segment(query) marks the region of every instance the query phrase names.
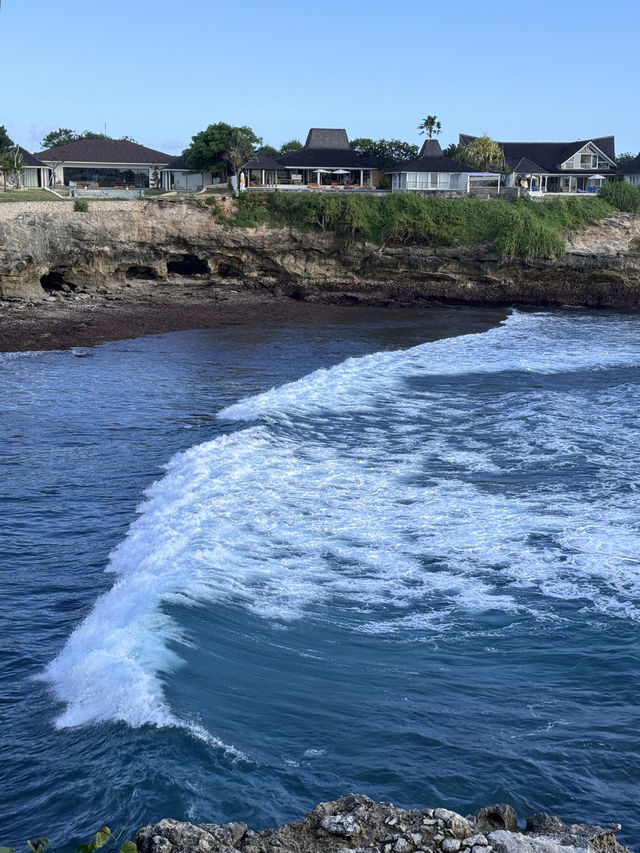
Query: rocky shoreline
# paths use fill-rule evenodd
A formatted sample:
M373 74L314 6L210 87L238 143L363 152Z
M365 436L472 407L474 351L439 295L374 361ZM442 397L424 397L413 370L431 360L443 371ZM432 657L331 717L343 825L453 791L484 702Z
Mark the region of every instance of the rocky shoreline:
M273 829L252 831L244 823L234 822L221 825L207 823L198 825L167 819L140 829L135 837L139 853L631 853L615 839L621 825L614 824L603 827L585 824L565 824L557 818L541 812L529 817L524 827L519 826L517 814L511 806L504 804L489 805L468 818L446 808L405 810L388 803L377 803L365 796L352 794L334 801L320 804L301 821Z
M157 200L94 204L88 213L75 212L68 203L3 204L0 219L0 350L56 349L167 331L312 317L325 305L338 310L356 306L406 307L439 305L528 306L572 306L640 309L640 217L622 213L568 237L568 251L563 259L502 260L490 246L461 247L389 246L349 243L331 233L300 233L293 229L233 228L217 223L211 209L202 202Z
M87 213L77 212L64 203L33 203L29 205L4 205L0 219L0 297L28 300L69 288L73 291L141 279L163 282L172 276L209 275L231 288L239 282L250 283L273 292L303 298L325 293L327 299L353 296L366 301L442 299L501 304L514 301L531 304L558 303L640 307L640 215L618 214L567 237L567 253L562 259L501 259L490 246L435 247L412 245L379 245L350 242L330 232L301 233L291 228L233 228L217 221L211 209L201 201L156 201L120 202L114 207L94 204Z

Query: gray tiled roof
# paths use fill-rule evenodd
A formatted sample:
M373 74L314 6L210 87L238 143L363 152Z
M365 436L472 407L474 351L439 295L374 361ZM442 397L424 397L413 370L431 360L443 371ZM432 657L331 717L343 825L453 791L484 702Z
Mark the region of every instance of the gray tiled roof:
M307 139L304 146L305 149L319 149L319 148L336 150L339 149L349 149L349 140L345 129L333 128L311 128L308 133Z
M127 140L81 139L67 145L55 147L39 153L36 156L44 160L51 160L65 162L108 163L164 165L169 163L174 157L165 153L157 151Z

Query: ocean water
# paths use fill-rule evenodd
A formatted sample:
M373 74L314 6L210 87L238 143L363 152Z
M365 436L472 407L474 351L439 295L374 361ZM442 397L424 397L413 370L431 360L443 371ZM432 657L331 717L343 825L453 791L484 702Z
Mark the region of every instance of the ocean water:
M433 312L355 312L350 320L161 335L76 351L0 355L2 405L0 573L0 843L22 848L26 838L45 833L59 850L71 850L102 824L130 829L169 816L201 822L242 819L256 829L299 818L318 802L355 791L407 807L445 805L466 814L494 801L510 801L522 815L545 809L567 821L623 822L622 841L635 846L638 838L640 638L640 316L605 312L515 312L491 329L488 312L468 310L470 333L433 341ZM456 311L441 309L437 327L454 329Z

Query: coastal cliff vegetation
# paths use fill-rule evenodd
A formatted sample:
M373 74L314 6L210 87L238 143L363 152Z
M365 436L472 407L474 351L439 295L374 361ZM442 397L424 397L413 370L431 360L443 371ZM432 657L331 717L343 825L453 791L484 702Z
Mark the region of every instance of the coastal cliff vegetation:
M211 199L218 217L231 226L252 227L263 225L274 227L292 227L302 231L334 232L349 240L387 245L458 246L493 243L502 258L563 257L566 248L564 232L583 229L609 216L617 210L640 211L640 189L627 184L608 184L597 198L561 197L542 202L521 198L515 200L462 198L444 199L404 194L377 196L318 193L290 194L283 192L241 194L233 213L224 217L215 200Z

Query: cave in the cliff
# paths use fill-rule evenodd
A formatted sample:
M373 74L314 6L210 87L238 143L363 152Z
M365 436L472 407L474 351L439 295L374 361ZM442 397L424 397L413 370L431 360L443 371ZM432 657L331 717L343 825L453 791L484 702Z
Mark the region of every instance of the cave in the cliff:
M167 261L167 272L185 276L209 274L210 271L207 262L203 260L195 255L189 254Z
M125 276L129 279L157 279L158 277L157 271L152 266L138 265L131 265L126 269Z
M73 290L73 285L65 279L65 271L53 270L40 278L40 283L43 289L47 292L57 292L62 290L64 285L69 285Z

